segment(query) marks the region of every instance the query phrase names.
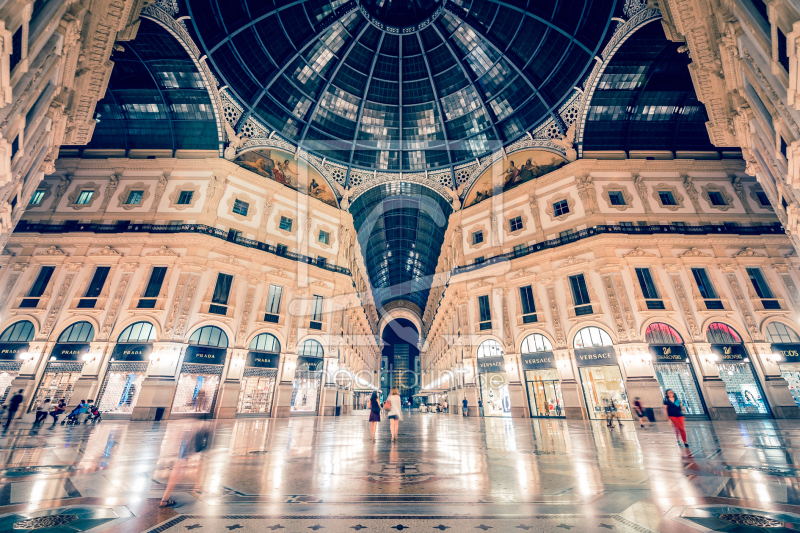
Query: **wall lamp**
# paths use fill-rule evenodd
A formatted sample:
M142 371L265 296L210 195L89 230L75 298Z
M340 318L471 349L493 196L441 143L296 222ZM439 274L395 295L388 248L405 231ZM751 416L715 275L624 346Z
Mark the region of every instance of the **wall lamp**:
M703 356L704 361L708 364L713 364L717 362L718 360L718 356L714 354L707 354Z
M773 364L777 364L781 361L783 360L783 356L777 353L770 353L764 355L765 359L769 362Z
M32 361L36 356L37 355L36 353L28 352L23 352L19 354L20 358L23 363L28 363Z

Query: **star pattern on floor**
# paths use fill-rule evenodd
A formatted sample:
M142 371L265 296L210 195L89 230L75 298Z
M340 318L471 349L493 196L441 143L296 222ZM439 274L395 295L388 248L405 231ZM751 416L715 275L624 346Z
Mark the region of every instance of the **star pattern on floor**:
M613 529L614 527L615 526L607 524L601 523L600 522L599 526L608 529Z
M575 526L573 526L562 523L554 527L570 530Z
M317 524L316 525L310 526L307 528L315 531L325 528L324 527L324 526Z
M269 526L267 526L267 529L269 529L273 531L280 529L285 529L282 525L278 524L277 525Z
M367 527L359 524L350 527L350 529L355 529L353 530L359 531L362 529L367 529Z
M475 526L476 529L480 529L484 531L486 531L494 528L491 526L487 526L483 524L479 524L481 525Z
M531 526L523 525L525 524L521 524L517 526L516 525L516 529L522 529L526 530L526 531L531 529Z
M199 524L195 524L193 525L188 525L187 524L186 529L191 530L196 529L204 527L203 526Z
M433 527L433 529L437 529L441 531L443 531L450 528L449 526L441 525L436 526Z
M392 529L397 529L395 530L401 531L407 529L411 529L407 526L400 524L397 525L392 527Z
M240 528L244 527L237 523L230 526L226 526L227 529L229 530L242 529Z

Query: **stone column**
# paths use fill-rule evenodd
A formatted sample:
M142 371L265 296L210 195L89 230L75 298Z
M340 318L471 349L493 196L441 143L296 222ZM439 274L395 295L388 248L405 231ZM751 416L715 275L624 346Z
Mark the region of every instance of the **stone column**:
M247 350L243 349L236 349L234 350L228 350L229 354L226 358L226 365L215 404L214 411L214 418L221 418L230 419L235 418L237 410L239 396L241 389L241 382Z
M645 408L652 408L657 421L664 421L662 405L663 401L660 385L655 376L647 343L629 343L622 346L614 346L618 353L620 364L624 366L625 374L625 385L630 409L633 414L633 401L638 397Z
M113 343L99 342L92 342L86 359L81 370L81 376L75 384L73 392L68 406L68 410L75 408L79 403L81 399L97 401L100 385L104 376L103 370L107 367L107 361L110 357L113 349Z
M273 417L278 418L290 417L291 401L293 389L294 372L296 368L298 355L291 353L281 354L281 360L279 368L278 384L276 385L275 400L273 411Z
M138 397L137 402L132 411L131 420L156 420L160 413L161 419L168 420L171 410L172 402L177 384L177 380L182 360L183 344L171 342L158 342L154 344L149 368Z
M574 364L574 355L571 350L564 348L554 350L554 354L561 381L562 396L564 403L564 414L567 419L580 420L584 420L588 418L583 392L579 380L579 375Z
M9 389L9 395L23 389L22 395L24 399L16 416L20 418L27 412L33 400L37 385L41 379L42 375L47 364L47 356L53 346L45 342L31 342L28 349L27 356L23 359L18 376L13 379Z

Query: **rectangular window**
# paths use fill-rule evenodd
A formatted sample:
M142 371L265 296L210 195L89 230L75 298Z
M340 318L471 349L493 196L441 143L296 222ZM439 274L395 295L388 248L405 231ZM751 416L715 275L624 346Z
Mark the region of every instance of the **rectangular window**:
M11 147L11 159L14 159L13 158L19 150L19 135L17 135L12 142Z
M592 314L593 311L583 273L574 276L570 276L570 284L575 305L575 312L577 316Z
M214 314L227 315L227 304L234 276L221 273L218 276L212 298L212 304L210 305L209 312Z
M89 204L93 196L94 190L83 190L80 194L76 202L74 202L78 205L84 205Z
M665 309L664 303L661 299L656 285L653 279L649 268L636 268L636 273L643 295L646 300L646 308L653 310L661 310Z
M556 217L570 213L569 212L569 206L567 200L561 200L553 204L554 216Z
M761 191L763 192L757 192L756 195L761 206L765 207L769 207L770 203L768 197L765 192Z
M242 216L247 216L249 208L249 203L236 199L232 210L234 214L238 214Z
M706 309L713 310L725 309L715 290L707 273L705 268L692 268L692 273L697 284L701 297L705 299Z
M45 195L45 191L43 190L36 190L33 194L29 203L29 205L34 206L42 205L41 204Z
M474 264L480 264L486 261L484 256L478 256L480 257L476 257L474 261Z
M477 231L473 233L472 238L472 243L473 245L482 243L484 239L483 238L483 232L481 231Z
M143 195L143 191L139 190L130 191L125 203L128 205L140 205Z
M671 225L679 227L686 227L687 224L684 222L672 222Z
M292 229L293 220L290 218L286 218L288 217L281 216L279 224L279 229L283 230L284 231L291 231Z
M520 296L522 308L523 319L523 323L532 323L537 321L535 303L532 288L532 286L528 286L520 287Z
M672 191L659 191L658 194L662 205L667 206L672 206L677 205L674 199Z
M486 330L491 329L491 313L490 308L489 299L488 295L478 296L479 311L480 325L480 330Z
M13 73L15 67L22 59L23 25L22 24L12 36L10 60L10 67L9 72Z
M266 313L273 315L278 315L280 311L280 306L282 295L282 286L270 285L267 302ZM265 319L265 321L271 321L266 319Z
M609 191L609 196L610 204L615 206L626 205L623 192L621 191Z
M775 297L766 281L760 268L747 268L746 270L752 284L759 298L771 299Z
M778 63L784 68L787 74L790 72L789 63L789 58L787 52L787 40L786 36L778 26L777 31L777 39L778 43L777 50L778 57L777 58ZM785 142L781 137L782 145L785 145ZM784 151L782 146L782 152L786 157L786 152Z
M98 298L101 293L111 267L104 266L96 268L83 298L79 300L77 308L94 308Z
M323 303L323 297L318 295L313 295L311 314L311 321L309 325L310 329L321 330L322 326L321 321L322 321Z
M157 301L157 298L161 290L167 269L167 267L153 267L149 279L142 296L137 305L137 308L148 309L154 309Z
M233 229L230 229L227 236L227 240L233 242L234 242L241 237L242 233L241 231Z
M513 232L520 230L524 229L523 228L522 218L519 216L510 219L509 222L510 231Z
M39 304L39 299L44 292L50 280L55 269L55 266L43 266L39 271L36 279L28 293L26 298L23 299L20 305L21 308L34 308Z
M277 244L276 247L276 253L279 255L284 255L286 254L288 249L286 245L282 244Z
M320 231L319 234L319 241L321 244L328 245L330 244L330 237L329 233L324 231Z
M757 13L761 16L762 20L765 25L769 26L768 10L766 4L763 0L751 0L752 4L754 7Z
M194 191L181 191L177 201L177 205L189 205L193 199L193 195Z
M709 191L708 193L711 204L715 206L721 206L728 205L721 193L717 191Z
M648 227L649 225L650 224L646 221L638 221L637 224L638 226L643 227Z
M183 222L182 220L172 220L168 222L168 226L174 227L177 226L181 226Z

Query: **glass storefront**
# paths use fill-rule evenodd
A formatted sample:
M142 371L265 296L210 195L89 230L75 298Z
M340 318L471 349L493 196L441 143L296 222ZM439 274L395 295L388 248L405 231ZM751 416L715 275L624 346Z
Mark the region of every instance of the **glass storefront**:
M185 352L172 405L172 413L194 414L204 417L212 413L219 386L223 367L227 353L228 339L224 331L215 326L204 326L195 331L189 338L189 345Z
M324 352L320 343L312 339L308 339L302 343L298 351L299 356L294 378L290 412L300 414L317 412L323 379L324 361Z
M729 400L737 415L748 417L768 417L771 413L768 405L747 352L741 338L733 328L721 323L711 323L707 332L707 339L711 343L711 352L717 356L717 364L720 377L724 383Z
M130 325L124 329L117 339L117 343L114 348L99 395L98 408L102 413L119 414L126 415L132 413L146 377L149 365L148 360L153 348L152 342L156 341L156 330L149 322L141 321Z
M0 405L4 404L9 393L11 385L14 379L19 375L19 371L22 363L18 361L2 361L0 364Z
M552 345L546 337L540 334L531 334L524 339L521 345L521 361L525 379L531 417L564 417L565 413L559 373L556 369L555 358L552 352Z
M649 325L645 332L645 340L649 345L649 350L653 360L653 366L655 374L660 386L662 398L668 390L672 390L681 401L684 414L688 416L706 416L707 413L698 384L681 336L675 329L667 324L655 322Z
M779 367L783 378L787 381L790 392L797 406L800 407L800 336L793 330L781 323L777 322L772 322L766 326L767 341L771 343L772 352L780 357L779 362Z
M21 355L29 350L29 342L33 340L35 329L32 323L26 320L22 320L15 323L6 328L0 335L0 405L4 404L9 393L12 382L18 375L22 364Z
M277 379L277 369L280 358L281 345L274 335L267 333L262 333L255 337L250 343L240 388L237 409L237 414L270 416L272 407Z
M601 329L594 326L583 328L576 333L573 343L576 362L578 367L589 417L593 419L605 419L607 408L615 408L616 417L621 420L631 420L632 418L627 394L610 336Z
M362 410L370 408L369 404L372 393L372 389L367 391L353 391L353 410ZM380 391L378 395L380 397Z
M505 370L504 351L500 344L493 340L486 340L478 348L477 357L480 398L483 404L483 416L490 416L511 417L511 407L507 376Z

